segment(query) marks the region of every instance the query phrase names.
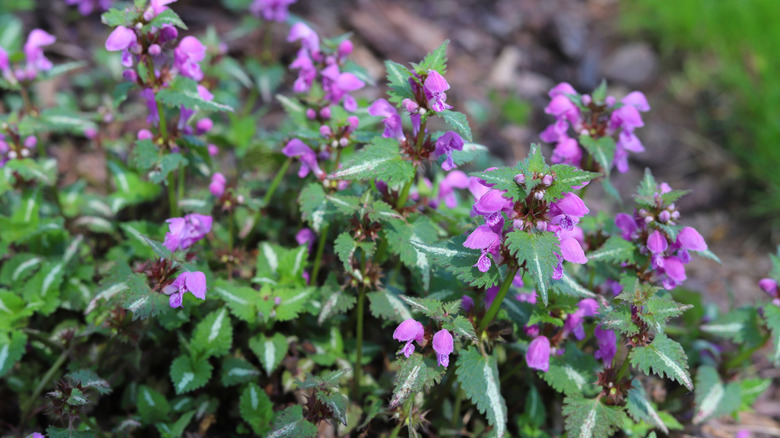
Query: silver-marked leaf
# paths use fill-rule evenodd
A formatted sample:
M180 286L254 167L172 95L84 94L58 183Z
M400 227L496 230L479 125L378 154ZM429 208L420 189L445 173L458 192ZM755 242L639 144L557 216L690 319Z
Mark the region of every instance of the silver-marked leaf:
M197 354L203 357L209 357L214 356L219 357L228 353L232 345L233 331L231 320L226 307L220 309L212 312L199 322L194 332L191 347Z
M239 405L239 409L242 419L248 423L256 436L263 436L270 430L273 413L273 404L267 394L256 383L249 383L241 393Z
M632 388L628 390L628 395L626 407L631 417L638 422L645 422L659 429L668 435L669 431L655 407L648 399L645 391L639 379L632 380Z
M506 434L508 417L506 403L501 393L500 381L495 357L491 355L486 358L473 347L459 353L456 372L457 380L464 392L475 405L480 412L486 415L488 421L494 428L495 435L500 438Z
M629 357L631 365L639 369L647 375L651 375L651 371L662 377L665 375L685 386L690 390L693 390L693 382L688 371L687 357L681 345L668 337L663 333L658 333L649 345L632 349Z
M271 337L266 337L261 334L254 337L249 340L249 344L250 348L256 356L262 365L268 376L270 376L284 358L287 353L289 345L286 339L282 334L277 332Z
M199 388L206 384L211 377L212 367L207 358L194 361L191 357L182 355L175 359L171 365L170 375L176 394L182 394Z

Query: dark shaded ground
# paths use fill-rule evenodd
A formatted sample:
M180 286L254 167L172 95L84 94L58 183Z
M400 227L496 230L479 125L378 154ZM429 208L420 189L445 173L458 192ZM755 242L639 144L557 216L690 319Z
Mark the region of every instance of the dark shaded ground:
M635 89L645 92L653 109L645 117L646 126L637 132L648 151L632 157L632 171L616 178L615 183L627 201L645 167L649 167L659 181L666 181L674 188L693 190L679 204L685 223L699 229L723 264L699 259L689 265L686 287L706 293L706 301L714 302L723 310L765 299L755 283L770 270L767 253L773 251L768 227L742 214L746 189L739 178L740 172L729 155L717 143L698 132L695 113L701 99L674 86L675 66L663 64L647 41L628 41L616 30L620 4L614 0L501 0L375 1L301 0L290 9L313 23L316 30L324 36L334 36L347 31L354 32L355 52L352 58L381 83L384 73L383 58L405 63L418 60L448 37L451 41L447 79L451 85L448 102L469 115L477 140L508 161L522 159L540 132L552 119L543 113L549 88L561 81L571 82L579 91L590 91L605 76L610 82L610 94L621 96ZM64 21L65 2L51 0L51 9L42 8L26 18L30 24L52 28L61 40L54 50L66 57L80 59L88 57L85 40L101 46L108 32L94 15L76 23ZM221 35L231 32L241 17L210 1L180 0L176 8L195 34L213 24ZM744 415L741 421L767 436L780 436L780 389L774 387L756 405L757 415ZM530 104L527 124L515 124L502 117L490 94L504 98L515 95ZM259 54L261 38L260 32L229 42L230 53L239 57ZM706 425L700 432L705 436L733 436L737 428L727 421ZM274 27L274 51L290 57L294 49L285 42L286 25ZM780 378L780 372L762 361L755 365L761 376ZM593 211L609 207L596 201L600 196L594 192L588 201ZM272 114L258 123L273 124L278 118ZM367 97L379 97L378 90L368 90Z

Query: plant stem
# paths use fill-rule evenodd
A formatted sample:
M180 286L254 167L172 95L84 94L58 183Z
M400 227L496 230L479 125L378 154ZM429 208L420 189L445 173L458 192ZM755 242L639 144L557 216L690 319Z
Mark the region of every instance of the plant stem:
M519 269L519 266L509 267L505 278L497 294L490 307L481 321L479 327L479 332L482 333L497 315L503 300L507 294L514 278Z
M21 416L20 429L22 428L28 419L36 399L48 384L55 374L68 358L71 349L69 348L63 350L59 357L49 369L34 390L32 395L23 405L21 409L22 414Z
M743 351L729 360L725 365L726 369L733 369L740 365L744 361L748 359L768 341L770 336L768 332L762 339L760 343L753 347Z
M452 421L453 428L459 428L460 424L461 416L460 414L462 401L463 397L463 393L462 389L458 386L455 400L453 408L453 412Z
M399 435L400 431L403 427L404 423L404 421L399 421L395 428L393 430L390 436L390 438L395 438Z
M402 208L405 204L407 200L411 187L415 179L413 178L407 182L404 186L400 194L396 203L396 208L398 209Z
M327 237L328 231L329 226L327 225L321 230L320 238L318 242L317 253L316 253L314 265L310 282L311 284L316 285L319 271L321 264L321 260L323 255Z
M627 354L616 376L616 382L620 382L623 377L629 368L630 362L628 355Z
M170 217L178 217L178 205L176 197L175 181L175 177L174 173L169 173L167 177L169 203Z
M178 174L177 201L184 198L184 190L186 173L184 165L178 168Z
M283 178L293 159L290 156L283 164L275 176L270 186L263 199L264 206L268 205L274 193L280 184Z
M362 371L362 349L364 317L365 287L363 286L359 289L359 294L357 306L357 316L356 339L356 360L354 368L354 399L359 405L360 398Z

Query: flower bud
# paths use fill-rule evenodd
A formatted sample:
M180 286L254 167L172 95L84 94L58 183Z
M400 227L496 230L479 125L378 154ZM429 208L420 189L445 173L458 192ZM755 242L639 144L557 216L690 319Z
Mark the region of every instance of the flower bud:
M534 193L534 198L537 200L541 200L544 198L545 192L544 190L539 190Z
M210 156L215 156L218 154L219 150L219 149L216 145L212 144L209 144L207 148L208 152Z
M337 148L339 144L338 141L339 140L334 139L331 143L331 147L333 148Z
M22 158L26 158L30 156L30 152L29 149L22 149L20 152Z
M161 53L161 47L157 44L153 44L149 47L148 51L150 55L155 56L159 56Z
M587 106L591 104L592 102L592 98L590 95L586 94L584 95L582 95L581 100L583 105Z
M553 182L553 176L549 174L542 176L542 184L546 186L550 186Z
M326 138L330 138L332 134L331 128L327 125L321 125L319 129L320 134L324 137Z
M153 134L147 129L142 129L138 131L137 135L137 139L140 140L150 140L153 138Z
M519 174L514 177L514 181L518 184L523 185L525 182L525 175L523 174Z
M540 221L536 223L536 227L538 230L543 232L547 230L547 222L543 221Z
M29 149L34 148L37 144L38 139L34 136L28 136L24 141L24 146Z
M8 153L8 158L12 160L17 158L18 156L16 151L14 150L10 150Z
M274 298L274 301L275 305L280 305L282 300L280 296L279 298L278 296Z
M649 215L644 218L644 222L647 224L649 224L654 221L654 217L651 215Z
M668 222L670 220L671 216L671 214L666 210L665 210L661 212L658 217L659 222L664 223Z
M349 40L348 39L343 41L339 44L337 51L339 57L344 58L345 58L351 54L353 50L353 43Z
M309 120L311 120L315 119L317 115L316 111L312 108L308 108L306 111L306 115Z
M345 147L348 146L349 142L349 141L347 138L343 137L340 139L339 140L339 144L341 147Z
M198 135L199 134L203 134L211 130L213 126L213 121L209 118L205 118L198 121L196 127Z
M321 118L326 120L331 118L331 111L330 107L324 107L326 108L322 108L319 113Z
M132 82L136 82L137 78L137 74L134 70L130 69L127 69L123 71L123 78L127 81Z

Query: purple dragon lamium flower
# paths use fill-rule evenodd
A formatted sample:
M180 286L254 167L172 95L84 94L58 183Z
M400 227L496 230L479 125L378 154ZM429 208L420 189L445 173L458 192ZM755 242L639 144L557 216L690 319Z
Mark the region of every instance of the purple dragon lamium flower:
M601 359L605 368L609 368L617 351L617 338L615 333L611 330L601 328L599 324L594 330L594 335L598 344L598 348L594 354L595 359Z
M455 170L448 173L439 185L439 191L435 205L431 205L435 208L437 207L439 202L443 201L446 207L451 209L457 207L457 198L455 193L455 189L467 189L469 182L469 178L463 171Z
M192 213L183 217L171 218L166 221L169 225L169 232L165 235L164 245L172 252L187 249L202 238L211 231L213 219L211 216L202 215Z
M322 83L325 94L325 98L329 100L334 104L338 104L344 99L344 108L348 111L355 111L357 108L357 102L349 93L360 89L365 86L364 82L356 77L353 73L345 72L340 72L338 65L334 63L322 70L321 74L323 79Z
M300 40L304 49L305 49L316 59L320 57L319 53L320 49L318 35L312 29L302 22L297 22L292 26L287 39L288 42L294 42Z
M311 249L316 237L314 233L311 229L307 228L303 228L296 234L295 238L298 245L307 245L309 250Z
M305 178L311 170L316 177L321 179L325 177L325 172L321 170L318 164L316 155L310 147L298 139L291 139L281 151L288 157L298 157L301 161L301 167L298 173L299 178Z
M111 33L106 41L106 49L110 52L115 52L122 51L122 65L126 67L133 67L133 55L131 50L138 42L138 38L135 33L135 30L122 26L117 26Z
M192 36L187 36L182 39L177 47L174 51L174 64L181 74L196 81L201 81L203 78L203 73L199 64L205 57L206 53L206 47L196 38Z
M777 281L771 278L763 278L758 283L760 288L771 297L773 298L772 303L777 306L780 306L780 292L778 289L778 285Z
M474 230L467 238L463 245L468 248L481 250L481 255L475 265L481 272L487 272L490 268L492 263L488 255L492 255L496 262L500 262L499 258L500 256L499 250L502 241L502 237L491 229L490 225L481 225Z
M383 122L385 128L382 136L385 138L395 138L401 140L405 140L405 136L403 130L402 120L395 106L394 106L384 99L378 99L369 107L368 112L370 115L384 118Z
M401 349L404 356L408 358L414 352L415 348L412 342L416 340L418 344L422 344L424 341L425 331L423 325L419 322L413 319L407 319L400 324L395 330L393 334L393 338L401 342L406 342L405 346Z
M53 65L44 55L42 47L52 44L57 40L54 36L41 29L34 29L29 35L27 40L24 45L23 49L27 63L24 76L29 80L33 80L39 71L47 71L51 69ZM23 76L18 79L24 79Z
M151 0L149 5L147 9L144 13L143 17L146 21L150 21L158 15L164 11L168 9L167 5L175 2L178 0Z
M567 317L564 326L564 330L573 334L577 340L584 340L585 334L583 326L584 318L595 315L598 311L598 302L594 299L588 298L580 301L578 305L578 309Z
M452 335L447 330L443 329L434 334L432 341L434 351L436 352L437 358L437 363L445 368L448 367L449 361L449 356L454 350Z
M440 73L434 70L429 70L426 78L423 84L425 93L429 103L430 108L434 111L439 112L452 107L446 104L446 92L450 87L448 83Z
M267 21L283 22L287 20L289 6L298 0L254 0L250 7L250 12L257 17L261 17Z
M439 137L435 143L434 158L446 155L446 159L442 164L442 170L449 171L456 167L452 159L452 151L456 150L458 151L462 151L464 144L463 140L455 131L449 131Z
M211 194L217 198L221 198L225 192L226 184L226 179L223 174L218 172L213 174L211 182L209 186L209 191L210 189Z
M550 342L548 338L544 336L538 336L530 343L526 355L526 359L527 365L531 368L546 372L549 370L549 361L551 350Z
M197 271L195 272L185 272L181 274L169 285L163 289L163 293L169 296L169 303L171 308L177 308L182 306L183 296L187 291L196 297L204 301L207 288L206 283L206 278L203 272Z

